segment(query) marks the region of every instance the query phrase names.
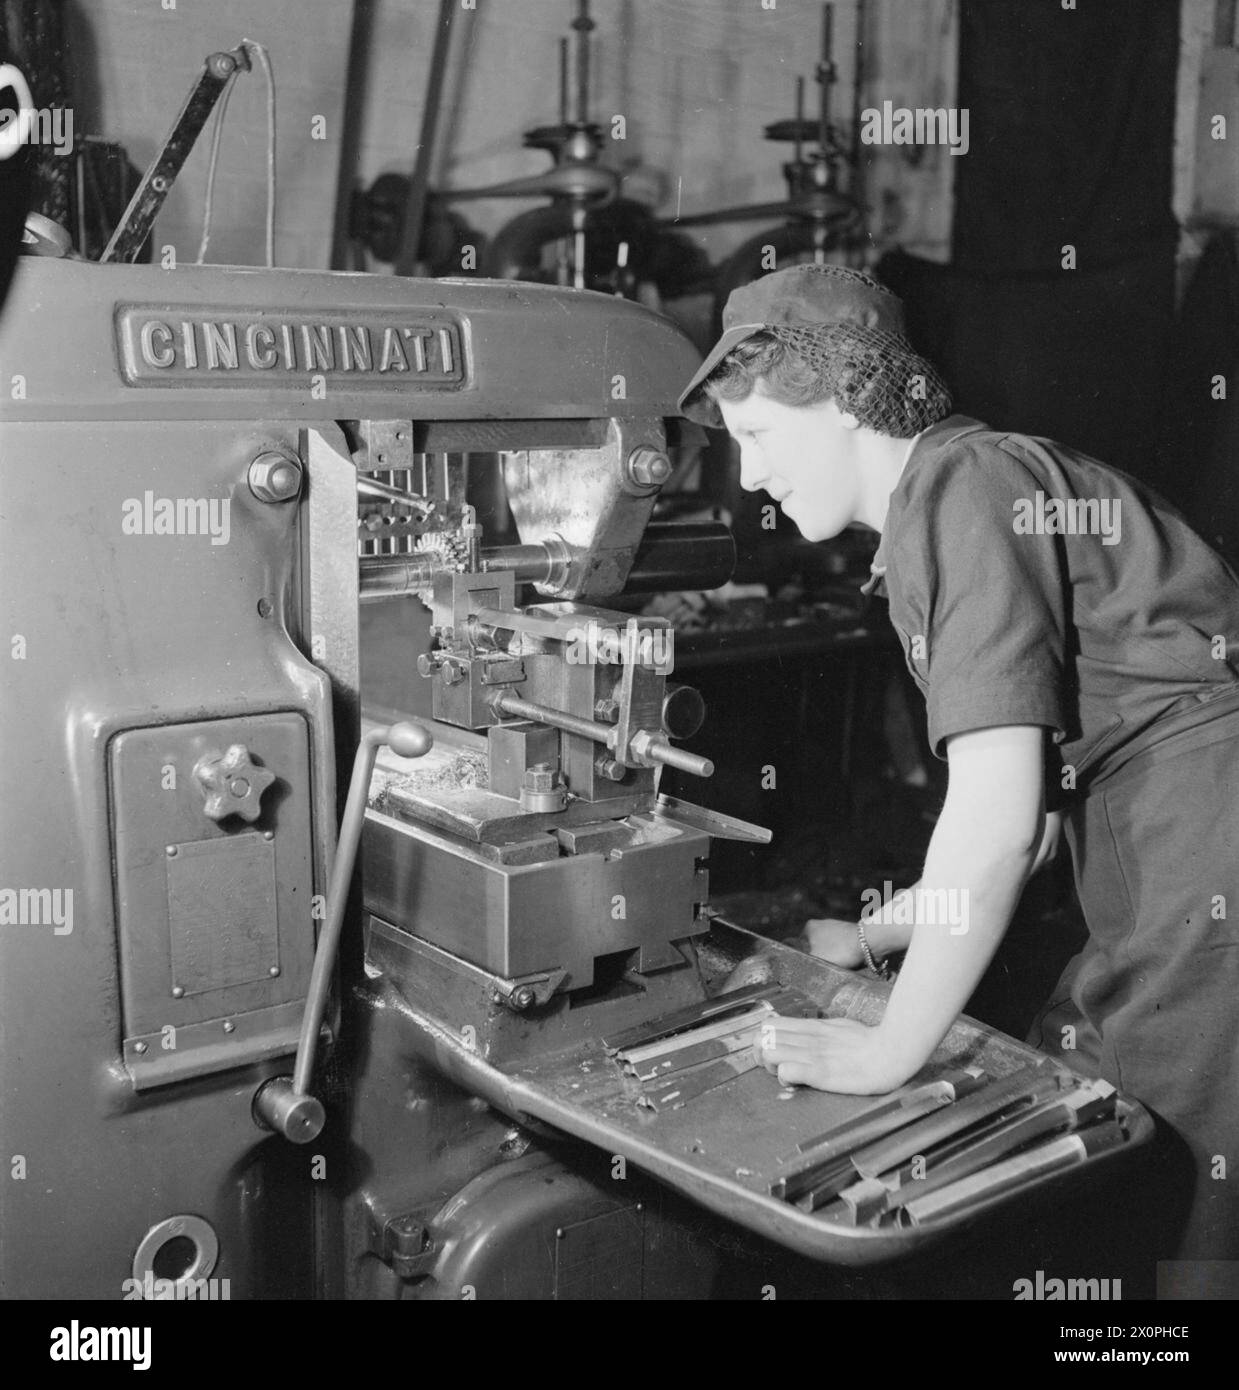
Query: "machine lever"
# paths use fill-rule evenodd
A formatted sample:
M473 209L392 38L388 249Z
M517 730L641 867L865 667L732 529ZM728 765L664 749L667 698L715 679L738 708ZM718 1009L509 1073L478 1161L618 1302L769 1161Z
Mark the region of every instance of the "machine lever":
M234 50L214 53L207 59L168 136L141 180L100 258L102 262L132 262L139 253L172 186L197 139L228 84L238 70L251 68L244 44Z
M368 792L379 747L387 745L400 757L415 758L424 756L433 747L433 736L422 725L409 721L367 730L359 741L328 888L327 918L317 946L303 1018L293 1076L276 1077L266 1083L255 1096L253 1108L257 1122L295 1143L311 1142L321 1131L326 1116L321 1103L309 1093L318 1039L325 1011L366 809Z

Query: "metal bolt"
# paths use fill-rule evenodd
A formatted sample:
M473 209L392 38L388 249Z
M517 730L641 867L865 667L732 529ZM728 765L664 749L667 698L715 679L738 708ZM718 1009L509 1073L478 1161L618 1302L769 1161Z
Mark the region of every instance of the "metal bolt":
M168 857L174 857L178 854L178 849L176 845L170 845L166 847L166 853Z
M274 839L274 832L269 830L263 832L263 836L264 840L271 841Z
M622 781L626 774L627 769L623 763L609 757L602 755L595 760L595 769L602 777L614 782Z
M151 183L152 190L158 193L163 193L167 191L169 183L167 178L161 175L158 175L152 178Z
M235 1024L230 1020L228 1020L223 1023L223 1032L231 1034L235 1029Z
M511 1001L514 1008L521 1010L528 1008L535 1001L535 993L529 985L521 985L512 991Z
M666 482L672 473L672 466L667 454L652 448L642 447L633 450L627 461L627 473L631 482L642 487L657 487Z
M281 503L295 498L300 492L302 480L302 469L299 461L285 454L273 451L267 451L257 456L249 465L248 482L251 492L261 501L271 503Z
M145 1053L147 1050L147 1043L139 1041L135 1043L133 1048L134 1052L140 1055Z
M273 966L269 968L268 975L274 979L280 975L280 966Z
M465 678L464 669L456 662L448 661L443 664L442 670L443 680L446 685L453 686L462 682Z
M550 764L546 763L540 763L531 766L525 772L523 782L525 789L532 792L549 792L554 790L555 784L555 774Z
M614 722L618 719L619 707L619 702L612 698L602 698L595 701L595 715L600 720L608 722Z
M177 999L180 999L184 997L185 991L183 987L178 985L173 987L172 991L172 996Z
M243 798L249 793L250 787L248 780L242 777L238 777L231 780L229 784L229 791L234 797Z

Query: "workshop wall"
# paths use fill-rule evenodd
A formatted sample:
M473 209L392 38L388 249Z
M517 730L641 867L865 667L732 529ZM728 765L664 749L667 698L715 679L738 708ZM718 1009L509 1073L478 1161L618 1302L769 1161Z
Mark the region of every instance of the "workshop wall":
M814 70L820 47L822 6L812 0L776 0L772 9L755 0L678 0L674 5L622 0L595 0L591 115L606 128L615 114L626 117L626 140L611 142L606 162L629 171L625 195L652 202L662 214L694 212L787 196L780 166L792 149L763 139L764 126L794 114L796 76L806 77L808 111L816 112ZM558 120L558 44L576 8L569 0L523 0L517 5L478 0L478 9L458 17L432 181L438 187L470 187L545 171L548 155L521 147L524 130ZM430 0L373 0L373 24L361 137L359 181L364 187L382 172L410 173L415 155L438 6ZM866 100L912 106L949 104L954 93L957 10L954 0L924 0L912 9L869 1ZM949 242L952 157L942 148L870 149L868 183L876 237L897 237L930 259L944 259ZM835 118L850 121L857 10L855 0L838 0L834 7ZM488 235L534 201L496 200L461 205L472 225ZM693 231L716 260L758 229L756 222Z
M792 115L796 75L805 76L812 103L822 7L813 0L693 0L666 4L595 0L593 104L596 119L625 115L628 139L611 144L608 161L630 172L624 190L670 214L780 198L785 192L780 166L790 150L763 139L763 126ZM248 37L269 46L278 94L277 261L315 269L329 264L353 4L345 0L112 0L65 0L65 20L75 67L75 132L120 140L143 168L170 127L203 57ZM434 171L436 186L465 187L542 171L548 156L521 148L522 131L557 119L557 42L568 30L571 0L481 0L457 24ZM363 188L384 171L410 172L415 155L438 7L436 0L359 0L371 13L371 30L355 183ZM1224 151L1207 136L1207 119L1217 110L1234 115L1235 49L1217 44L1218 0L1183 0L1175 162L1175 210L1182 219L1212 221L1234 213L1234 180L1213 176ZM948 106L955 97L959 7L955 0L921 0L915 7L868 0L865 105ZM948 259L955 159L942 147L867 148L865 179L876 247L898 244L930 260ZM265 205L265 88L258 72L237 79L220 153L211 261L261 264ZM197 256L210 129L190 157L157 225L158 245L174 245L181 260ZM835 0L836 117L849 117L858 0ZM473 224L487 234L535 202L494 200L462 206ZM760 224L739 223L694 232L716 262ZM324 117L324 140L310 138L313 117Z
M68 0L65 17L75 73L75 134L103 135L126 145L131 161L143 170L167 135L207 55L249 38L268 47L275 75L277 98L276 262L305 269L328 266L352 6L339 0L265 0L261 6L240 0ZM231 98L219 156L209 260L218 263L263 264L266 201L266 87L260 70L238 75ZM171 192L156 226L155 247L174 246L179 263L197 258L212 125L208 125ZM311 121L317 114L325 118L326 140L311 139Z
M673 5L596 0L592 107L596 120L626 117L626 140L612 142L607 161L629 173L624 192L669 213L781 198L786 192L780 166L791 150L763 139L764 126L793 114L796 76L806 77L810 111L818 91L812 79L820 41L821 6L811 0L776 0L772 10L757 0L679 0ZM341 0L271 0L258 8L244 0L67 0L66 23L76 70L75 117L78 134L100 134L124 144L137 167L144 167L169 129L204 56L248 37L270 48L278 94L277 261L310 269L329 265L353 5ZM433 177L436 186L465 187L542 171L548 156L521 147L523 130L557 120L558 39L569 31L571 0L478 1L478 10L462 12L456 27ZM371 39L361 108L358 186L387 171L410 173L415 156L438 7L434 0L362 0L369 7ZM912 10L868 0L865 103L945 106L954 96L957 21L955 0L924 0ZM261 264L265 207L265 87L258 71L237 79L221 147L209 261ZM866 150L866 184L874 237L881 246L895 239L930 259L945 259L950 238L952 159L943 148L870 149ZM158 246L173 245L180 261L197 257L210 133L208 126L156 224ZM850 119L857 0L835 3L836 118ZM496 200L468 205L470 222L488 235L534 201ZM738 223L694 233L717 260L754 231L757 224ZM324 117L325 139L311 139L311 120Z

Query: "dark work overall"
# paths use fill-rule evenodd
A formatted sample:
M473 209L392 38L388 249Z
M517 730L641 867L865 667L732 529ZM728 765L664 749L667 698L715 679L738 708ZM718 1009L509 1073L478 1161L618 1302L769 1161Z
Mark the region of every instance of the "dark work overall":
M1232 687L1190 711L1157 722L1117 756L1101 763L1084 793L1066 808L1064 826L1074 860L1077 885L1090 936L1084 951L1070 962L1030 1040L1074 1066L1092 1070L1145 1104L1174 1134L1162 1133L1144 1198L1131 1194L1132 1220L1148 1220L1159 1259L1239 1260L1239 692Z
M1172 508L1136 480L1052 440L990 430L970 417L952 416L927 430L915 444L892 496L870 584L884 586L911 672L926 696L930 747L944 759L951 736L993 726L1039 726L1049 732L1046 799L1062 809L1090 941L1066 971L1029 1041L1111 1081L1158 1117L1158 1136L1099 1194L1080 1193L1087 1206L1054 1237L1083 1243L1063 1269L1088 1269L1102 1253L1146 1284L1161 1261L1239 1261L1239 662L1239 579ZM1096 509L1096 526L1016 525L1034 503L1067 499ZM1100 518L1103 498L1111 509L1108 533Z

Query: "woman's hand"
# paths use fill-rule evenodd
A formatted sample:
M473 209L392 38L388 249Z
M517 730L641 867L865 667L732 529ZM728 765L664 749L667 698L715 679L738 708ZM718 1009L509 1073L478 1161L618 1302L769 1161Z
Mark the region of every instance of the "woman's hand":
M860 969L865 963L860 945L856 923L828 918L811 920L805 924L804 934L810 954L846 969Z
M763 1021L756 1046L757 1059L785 1085L808 1085L820 1090L846 1094L881 1094L900 1087L918 1068L904 1066L890 1055L889 1040L883 1038L880 1030L849 1019L811 1019L776 1016Z

